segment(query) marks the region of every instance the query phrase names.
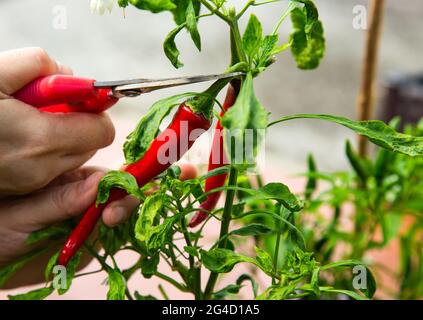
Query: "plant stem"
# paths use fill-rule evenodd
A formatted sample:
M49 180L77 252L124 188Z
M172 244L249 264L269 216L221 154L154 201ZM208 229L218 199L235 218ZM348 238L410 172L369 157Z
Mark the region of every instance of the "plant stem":
M105 269L106 271L111 268L107 263L103 257L98 254L96 250L91 247L90 245L86 244L84 246L91 255L97 259L104 271Z
M166 292L164 288L160 283L158 286L158 288L162 295L165 300L169 300L169 297Z
M125 293L125 294L128 300L134 300L134 299L131 293L127 287L126 286Z
M249 0L242 10L237 14L236 19L239 20L248 9L249 7L255 3L255 0Z
M193 273L194 273L194 277L193 281L194 285L194 295L196 300L202 300L202 296L203 296L201 288L201 266L194 266Z
M185 221L185 215L182 215L180 221L183 235L187 246L192 247L192 244L189 238L189 236ZM194 257L190 255L189 256L189 261L190 269L194 268ZM177 203L179 212L181 212L181 214L184 210L179 200Z
M227 239L226 235L228 232L231 219L232 210L235 194L235 190L229 189L227 192L222 220L220 232L219 239L225 237L225 239L219 243L218 248L226 248L227 244ZM218 277L218 273L211 272L209 279L207 283L204 295L205 299L209 299L213 291ZM231 166L229 175L228 186L236 186L237 182L238 172L237 168L235 166Z
M173 285L178 289L183 292L187 292L188 291L187 288L172 278L162 273L158 272L154 274L154 275L163 280L168 282L169 283Z
M233 20L230 20L229 24L231 31L231 41L232 50L232 54L236 53L237 57L237 59L234 58L236 57L232 57L232 64L236 59L238 63L239 62L248 62L245 53L243 49L242 39L239 28L238 21L235 19L231 19Z
M363 121L368 120L372 117L374 101L374 91L377 68L377 64L381 34L384 14L385 0L370 0L370 26L367 35L364 62L362 73L362 79L360 91L357 104L358 114L359 120ZM366 138L359 136L359 153L362 157L366 155L368 143Z
M281 25L286 18L297 5L294 3L290 3L290 4L287 9L282 15L278 21L278 22L272 33L274 35L276 35L278 32Z
M211 13L215 14L223 20L229 23L230 21L230 19L225 15L221 12L220 13L219 8L216 8L212 5L206 0L199 0L199 2L205 6Z
M274 275L276 274L278 267L279 251L280 247L281 233L281 222L282 221L278 220L274 222L276 222L277 230L277 235L275 247L274 252L274 258L273 256L274 264L274 274L272 277L272 284L274 285L276 284L276 280ZM282 210L279 210L279 215L281 211Z

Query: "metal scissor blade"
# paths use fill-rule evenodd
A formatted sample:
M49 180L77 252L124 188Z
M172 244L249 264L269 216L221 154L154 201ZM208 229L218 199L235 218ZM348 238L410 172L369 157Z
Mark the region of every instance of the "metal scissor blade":
M95 82L94 85L97 88L112 88L115 93L122 96L133 96L149 92L160 89L208 81L238 77L243 75L245 73L239 72L235 72L233 73L221 74L186 77L182 77L163 79L140 79L105 82ZM126 91L129 94L125 94Z

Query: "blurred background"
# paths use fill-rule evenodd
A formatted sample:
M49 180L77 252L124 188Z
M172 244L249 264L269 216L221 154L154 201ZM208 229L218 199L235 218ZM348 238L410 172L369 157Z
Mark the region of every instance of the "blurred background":
M42 1L2 0L0 4L0 51L29 46L39 46L45 48L53 58L73 68L74 74L101 80L113 80L140 77L166 77L221 72L227 68L229 51L228 37L220 21L214 18L199 24L204 50L199 54L186 33L176 38L185 67L179 70L174 69L163 53L162 42L169 31L175 26L168 13L154 15L128 7L124 16L123 11L115 5L112 13L101 16L90 14L89 0L46 0ZM298 71L289 51L280 55L277 62L256 81L256 92L259 99L271 114L272 119L295 113L328 113L356 118L356 99L358 92L365 38L365 30L353 29L353 8L358 5L368 5L366 0L316 0L325 26L327 46L327 53L320 68L314 71ZM350 131L339 126L322 122L297 120L269 129L266 142L266 172L272 172L272 177L284 177L305 171L307 152L313 152L320 168L324 170L340 170L348 166L343 153L345 139L350 138L355 142L356 138ZM423 35L422 31L423 5L422 0L388 1L381 47L377 105L381 105L386 79L395 74L414 74L423 70ZM112 146L99 152L89 163L117 168L122 161L121 147L127 134L133 130L137 122L154 101L178 92L205 89L207 83L186 88L171 89L121 101L110 113L117 128L117 138ZM254 9L264 24L264 30L270 32L286 4L277 3ZM66 28L55 28L55 18L63 9L66 14ZM288 22L282 30L282 39L287 39L289 27ZM4 298L5 293L0 293L0 298ZM94 297L86 294L84 298Z

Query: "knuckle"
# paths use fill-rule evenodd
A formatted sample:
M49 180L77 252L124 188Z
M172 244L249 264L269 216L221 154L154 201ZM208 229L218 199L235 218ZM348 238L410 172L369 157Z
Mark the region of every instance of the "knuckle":
M33 48L32 49L32 53L39 66L39 73L41 74L48 73L49 70L52 64L52 61L49 55L46 50L40 47L35 47Z
M66 195L67 193L61 188L57 188L50 193L51 200L54 207L61 210L60 211L67 217L71 216L70 215L68 208L67 210L66 199L67 199Z
M49 179L46 177L37 173L33 170L29 170L29 171L25 173L25 179L21 179L17 186L16 186L20 193L25 194L30 193L43 188L49 183Z
M75 210L75 201L71 201L76 199L74 185L70 184L63 187L55 188L50 194L52 205L59 210L65 219L70 219L76 217L74 216L81 213Z
M52 134L49 126L40 125L38 130L31 132L28 137L27 142L27 146L31 151L31 156L34 157L45 155L51 153L54 148L52 144L53 139L52 138Z
M115 129L110 119L107 115L104 115L103 118L101 129L100 137L102 144L102 145L107 146L113 143L116 134Z

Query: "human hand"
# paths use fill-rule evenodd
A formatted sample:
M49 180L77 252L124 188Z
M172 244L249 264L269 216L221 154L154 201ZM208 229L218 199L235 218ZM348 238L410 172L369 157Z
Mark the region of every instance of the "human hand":
M107 170L93 167L86 167L62 175L55 179L47 186L41 190L30 195L10 197L6 199L0 200L0 269L4 266L27 254L41 246L52 248L44 254L37 258L17 273L12 279L7 282L4 288L10 288L42 282L44 278L43 272L49 257L61 247L63 241L55 242L49 242L45 241L36 245L27 245L26 240L31 233L59 223L69 219L77 217L89 207L96 198L98 183ZM110 227L115 226L126 221L134 209L139 203L136 198L128 196L123 199L110 204L103 212L103 222ZM181 180L192 179L197 175L194 165L184 164L181 167ZM84 255L79 268L85 267L92 259Z
M71 70L59 64L48 56L46 52L39 48L26 48L0 53L0 195L23 195L45 187L54 179L64 173L77 169L94 155L97 150L112 143L115 133L114 128L107 114L90 114L86 113L56 114L42 112L10 96L36 78L53 74L71 74Z

